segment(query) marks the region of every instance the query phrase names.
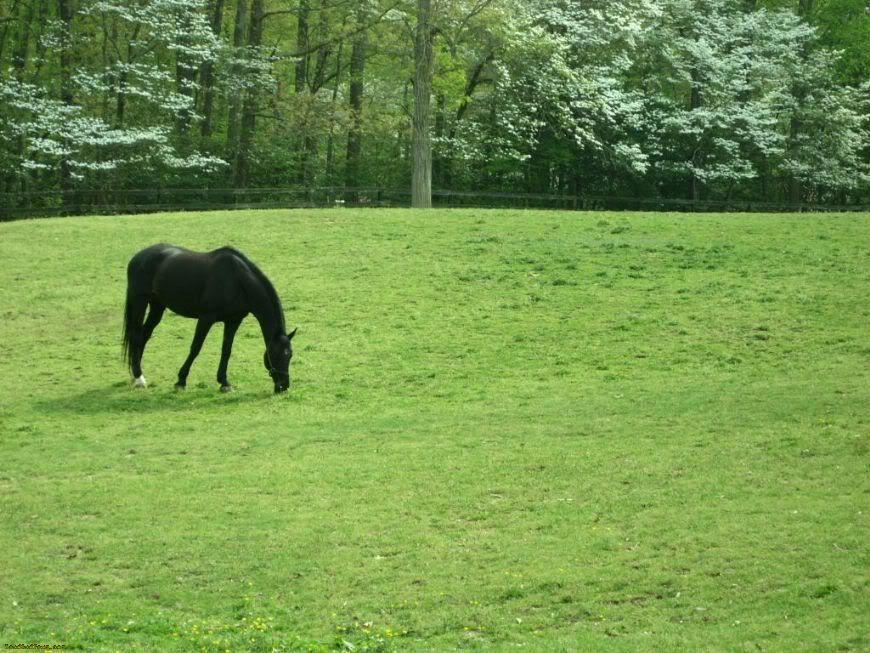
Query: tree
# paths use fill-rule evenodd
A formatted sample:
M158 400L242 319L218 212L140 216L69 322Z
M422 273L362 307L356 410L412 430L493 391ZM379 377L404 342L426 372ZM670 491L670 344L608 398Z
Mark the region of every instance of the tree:
M432 188L673 197L866 201L868 191L867 31L870 19L861 0L397 0L135 0L7 0L0 7L0 185L5 190L246 185L310 187L342 180L347 187L411 185L414 205L430 206Z
M368 20L365 3L359 3L355 17L357 30L353 38L350 62L349 107L351 115L351 123L348 131L347 142L345 176L345 186L349 188L359 187L360 183L360 172L362 153L362 122L366 53L368 45L368 28L366 24Z
M200 69L200 81L203 93L202 110L201 135L204 140L211 136L215 96L215 62L211 59L207 59L202 62ZM211 28L216 40L220 38L223 21L225 0L210 0Z
M430 121L430 108L433 68L433 29L431 21L431 0L417 0L417 10L414 49L414 105L412 125L413 134L412 143L413 159L411 193L412 197L412 206L416 208L431 208L431 185L432 167Z
M661 23L657 25L647 54L667 66L665 76L656 69L647 79L647 86L657 91L651 96L648 149L659 167L690 177L697 194L696 182L708 189L717 188L729 197L739 185L778 170L799 183L822 184L832 188L853 188L867 178L858 158L861 140L865 138L854 93L834 85L831 70L834 56L817 46L815 31L792 11L759 9L748 13L740 4L727 0L676 0L667 4ZM822 112L833 117L824 127L819 119ZM801 199L790 183L791 200ZM819 141L825 131L832 136ZM813 129L803 134L812 121Z
M64 191L85 180L93 181L119 169L143 171L148 169L213 170L223 162L192 151L180 153L172 142L169 126L182 118L193 118L193 100L189 94L177 92L172 71L179 60L196 63L215 57L217 44L202 14L204 2L193 0L182 4L171 0L154 0L131 7L126 2L86 0L75 6L73 0L56 0L56 20L48 21L37 48L57 50L57 94L52 98L51 87L24 81L29 48L21 46L13 59L20 64L19 74L0 81L0 142L16 144L3 157L4 177L39 180L52 171L59 171L60 186ZM100 30L109 23L115 27L102 33L114 56L101 58L98 65L90 65L78 43L78 34ZM115 125L105 121L103 114L104 99L113 92L116 97ZM125 49L119 38L125 32L131 36ZM132 121L128 104L132 101L138 110ZM74 58L82 64L73 68Z

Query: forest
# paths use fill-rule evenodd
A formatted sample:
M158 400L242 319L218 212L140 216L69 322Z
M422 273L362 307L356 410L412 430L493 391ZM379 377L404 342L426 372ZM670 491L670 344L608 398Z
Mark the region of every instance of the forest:
M7 197L46 191L60 193L126 189L409 188L413 206L429 206L433 189L684 199L738 199L779 202L857 204L870 199L870 81L870 10L862 0L295 0L0 0L0 193Z

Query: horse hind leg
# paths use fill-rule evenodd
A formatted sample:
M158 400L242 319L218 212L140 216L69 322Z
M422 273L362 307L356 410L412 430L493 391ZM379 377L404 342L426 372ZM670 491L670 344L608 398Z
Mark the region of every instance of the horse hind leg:
M155 328L161 320L166 307L152 299L147 317L142 328L142 336L141 345L138 350L138 357L136 361L138 368L138 374L134 373L134 387L147 387L147 383L141 371L141 362L145 348L152 335Z
M134 387L146 387L147 383L142 375L141 362L145 342L144 327L144 320L148 302L144 296L128 294L125 310L124 323L124 349L134 381Z
M148 315L143 326L143 341L142 348L144 354L144 349L151 337L156 326L160 323L166 307L155 300L151 300Z

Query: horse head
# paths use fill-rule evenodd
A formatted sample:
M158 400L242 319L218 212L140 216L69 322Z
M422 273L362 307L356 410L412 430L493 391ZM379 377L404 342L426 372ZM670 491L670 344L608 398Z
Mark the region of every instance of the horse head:
M289 364L293 355L291 342L296 333L297 328L287 334L279 333L269 341L267 348L264 354L264 365L273 380L275 393L285 392L290 385Z

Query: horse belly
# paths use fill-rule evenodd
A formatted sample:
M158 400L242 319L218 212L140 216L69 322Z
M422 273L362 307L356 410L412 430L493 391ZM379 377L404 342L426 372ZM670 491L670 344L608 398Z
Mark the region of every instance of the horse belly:
M208 311L203 301L205 290L205 283L196 275L172 275L158 274L154 281L153 294L157 300L175 313L190 318L198 318Z

